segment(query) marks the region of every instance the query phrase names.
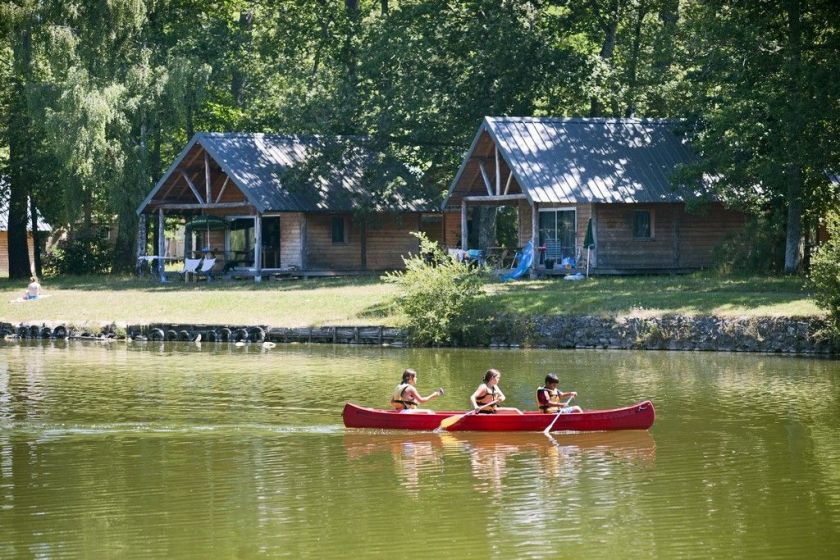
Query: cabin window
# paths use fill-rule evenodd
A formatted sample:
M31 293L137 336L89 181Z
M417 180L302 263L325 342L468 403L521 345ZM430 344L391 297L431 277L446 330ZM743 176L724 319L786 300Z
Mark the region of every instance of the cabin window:
M559 261L566 257L575 257L576 227L576 210L572 208L561 209L539 210L539 245L546 248L545 258Z
M345 234L346 234L345 221L344 217L340 216L333 216L331 221L332 241L334 243L346 243L346 239Z
M653 238L652 219L651 210L634 210L633 229L633 239L649 239Z

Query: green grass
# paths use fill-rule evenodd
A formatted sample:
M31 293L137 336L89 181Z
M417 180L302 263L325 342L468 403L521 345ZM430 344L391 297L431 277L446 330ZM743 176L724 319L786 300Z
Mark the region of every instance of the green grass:
M364 277L254 282L248 281L184 283L178 280L164 285L148 278L97 277L48 278L43 282L44 291L52 296L42 300L20 303L8 302L23 294L26 282L0 280L0 320L15 323L23 321L60 321L70 323L144 323L159 322L225 324L263 324L286 327L351 324L399 325L402 321L391 306L397 288L374 277ZM606 316L643 316L675 313L688 315L810 317L825 315L805 289L801 279L794 277L721 277L705 274L683 276L604 277L575 282L558 279L489 284L487 289L496 310L524 314L592 314Z
M489 285L489 291L500 308L527 314L593 314L605 316L649 316L667 314L733 316L811 317L824 315L804 286L801 277L725 277L698 273L684 276L647 276L591 278L583 281L549 280L528 281Z

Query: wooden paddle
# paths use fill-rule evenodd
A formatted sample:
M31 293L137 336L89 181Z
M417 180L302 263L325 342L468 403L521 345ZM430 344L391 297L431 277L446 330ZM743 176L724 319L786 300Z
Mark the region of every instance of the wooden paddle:
M499 403L497 399L489 403L482 405L477 408L462 414L448 417L442 420L439 426L434 431L439 431L448 430L450 427L459 422L465 417L475 414L482 409Z
M566 402L561 404L560 410L556 413L555 417L549 425L543 432L545 435L549 436L551 430L556 422L563 413L563 409L569 405L569 404L575 397L573 394Z

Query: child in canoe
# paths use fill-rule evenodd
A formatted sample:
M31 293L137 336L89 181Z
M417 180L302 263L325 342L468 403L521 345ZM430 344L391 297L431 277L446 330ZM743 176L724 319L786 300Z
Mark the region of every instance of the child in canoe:
M411 369L405 369L402 375L402 380L395 388L390 401L391 406L396 410L406 413L434 413L431 410L418 408L418 405L425 403L436 397L443 395L444 391L442 387L438 389L426 397L421 396L415 387L417 378L417 374L415 370Z
M564 392L558 389L559 378L554 374L550 373L546 375L544 386L537 388L537 400L539 408L542 412L547 414L568 413L578 413L583 411L579 406L564 406L564 399L568 398L570 400L578 394L574 391Z
M488 369L485 374L482 382L471 396L470 401L475 411L480 414L492 414L496 413L517 414L523 414L518 408L505 407L497 406L504 401L505 397L499 386L499 381L502 374L496 369Z

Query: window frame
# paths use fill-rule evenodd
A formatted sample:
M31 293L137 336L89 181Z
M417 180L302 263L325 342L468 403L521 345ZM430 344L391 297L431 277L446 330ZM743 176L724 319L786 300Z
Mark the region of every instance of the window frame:
M330 223L331 225L331 241L333 245L342 245L348 243L348 230L346 217L341 215L332 215ZM336 225L340 223L342 238L340 241L336 240Z
M633 217L631 225L631 236L634 241L651 241L655 239L655 217L653 209L633 209ZM641 236L637 235L637 217L644 214L647 214L648 218L648 236Z

